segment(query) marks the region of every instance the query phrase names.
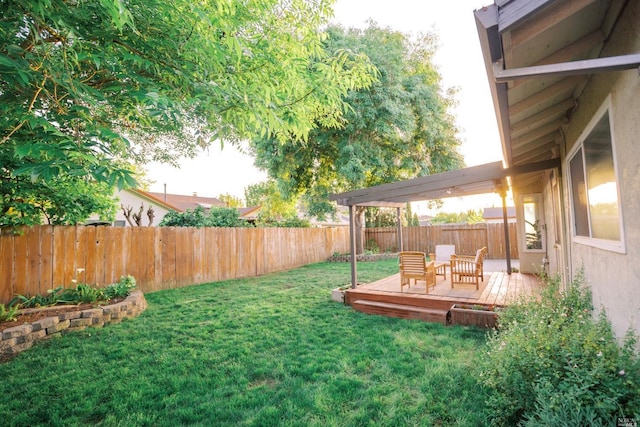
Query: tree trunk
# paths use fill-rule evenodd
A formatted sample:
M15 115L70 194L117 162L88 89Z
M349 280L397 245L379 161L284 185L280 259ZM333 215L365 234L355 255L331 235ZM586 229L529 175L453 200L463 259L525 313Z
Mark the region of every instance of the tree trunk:
M355 206L355 217L354 219L356 247L356 255L364 253L364 244L363 221L363 215L366 207L360 206Z

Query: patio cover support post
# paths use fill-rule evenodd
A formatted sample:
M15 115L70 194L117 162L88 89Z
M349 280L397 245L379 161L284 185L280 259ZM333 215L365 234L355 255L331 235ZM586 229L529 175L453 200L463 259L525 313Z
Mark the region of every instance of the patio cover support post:
M511 262L510 246L509 233L508 218L506 200L506 193L507 192L503 191L500 193L502 201L503 217L504 225L505 241L505 245L507 268L507 274L511 275L512 271Z
M398 234L397 232L398 240L398 247L400 252L403 251L403 242L402 229L401 212L401 208L397 208L397 222Z
M356 243L355 220L355 216L354 207L351 205L349 205L349 217L350 239L351 267L351 288L356 290L357 284L357 276Z

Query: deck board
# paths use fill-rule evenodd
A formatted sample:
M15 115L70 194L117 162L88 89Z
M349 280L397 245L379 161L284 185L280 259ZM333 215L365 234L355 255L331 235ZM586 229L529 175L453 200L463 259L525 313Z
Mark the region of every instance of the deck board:
M371 283L359 285L357 289L348 291L345 300L347 304L356 299L360 301L367 298L380 302L394 302L404 304L413 304L417 306L442 309L454 303L460 303L505 306L521 298L528 298L535 297L543 286L535 276L530 274L516 273L508 274L502 270L494 272L485 272L485 278L476 291L474 284L457 284L452 289L448 274L446 281L442 276L437 276L436 287L427 293L424 282L419 282L401 291L399 273L392 275Z

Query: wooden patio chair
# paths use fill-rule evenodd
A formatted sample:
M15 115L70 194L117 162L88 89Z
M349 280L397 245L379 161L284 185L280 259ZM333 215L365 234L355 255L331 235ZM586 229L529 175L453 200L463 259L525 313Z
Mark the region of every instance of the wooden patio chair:
M401 293L403 290L404 286L410 287L412 278L414 280L414 284L416 284L418 280L425 281L426 293L428 293L430 287L435 289L436 277L434 265L434 260L427 263L425 252L405 251L399 253L399 266L401 282Z
M450 262L451 288L453 288L455 284L475 284L477 289L479 289L479 283L484 280L483 271L483 261L488 251L486 247L482 247L484 248L478 249L475 256L470 256L452 255Z
M435 245L435 253L430 253L429 256L430 260L435 261L435 265L436 275L441 275L446 281L446 273L447 267L450 263L451 256L455 254L455 245Z

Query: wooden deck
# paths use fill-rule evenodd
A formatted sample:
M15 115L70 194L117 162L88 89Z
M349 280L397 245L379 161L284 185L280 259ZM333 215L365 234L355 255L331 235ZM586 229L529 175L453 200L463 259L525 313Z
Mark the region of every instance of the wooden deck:
M345 292L345 304L350 305L356 310L371 314L376 314L394 317L409 318L446 323L446 314L453 304L459 303L504 306L511 304L519 298L528 298L535 297L543 286L536 277L530 274L514 273L510 275L503 271L489 272L485 271L484 280L476 291L475 285L461 285L457 284L452 289L448 273L446 280L441 276L437 276L436 288L425 293L425 282L420 282L401 292L400 287L400 277L399 273L375 282L361 285L355 289L350 289Z

